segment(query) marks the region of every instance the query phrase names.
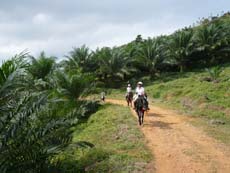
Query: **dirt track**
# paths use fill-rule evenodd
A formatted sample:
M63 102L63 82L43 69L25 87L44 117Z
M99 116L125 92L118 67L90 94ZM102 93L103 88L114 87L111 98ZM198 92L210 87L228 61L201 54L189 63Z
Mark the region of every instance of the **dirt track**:
M172 111L163 109L162 108L150 105L150 110L145 117L144 124L140 129L141 129L145 136L147 141L147 145L153 154L155 159L155 163L156 173L224 173L230 173L230 149L222 144L219 143L215 140L209 137L201 130L193 126L188 123L188 117L182 116L177 114ZM108 102L115 104L126 105L126 101L118 100L107 99L107 103ZM133 115L136 116L135 112L132 111Z

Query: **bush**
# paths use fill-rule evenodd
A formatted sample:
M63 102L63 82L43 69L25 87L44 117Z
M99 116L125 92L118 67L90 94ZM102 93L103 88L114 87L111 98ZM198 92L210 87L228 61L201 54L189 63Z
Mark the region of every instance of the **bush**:
M220 76L220 74L221 74L223 70L220 66L218 66L208 69L205 70L208 72L208 73L211 79L211 81L216 82L218 82L218 80Z

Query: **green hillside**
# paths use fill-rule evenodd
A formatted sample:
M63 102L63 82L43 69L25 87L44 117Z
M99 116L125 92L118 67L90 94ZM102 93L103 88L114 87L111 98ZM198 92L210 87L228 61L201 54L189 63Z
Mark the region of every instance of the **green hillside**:
M147 92L152 99L152 104L158 105L170 108L180 112L183 114L192 116L196 117L192 122L194 125L204 129L208 134L221 141L229 145L230 143L230 77L230 67L226 65L227 66L223 67L219 77L216 81L209 81L210 74L206 71L195 72L191 72L180 74L177 73L164 75L150 85L146 87Z
M181 109L195 115L205 116L211 118L219 118L226 119L230 118L230 67L224 67L222 72L220 73L220 77L218 77L217 81L209 81L210 74L206 71L202 72L192 72L180 74L172 74L168 76L161 76L158 80L154 81L154 85L147 87L147 91L151 97L179 109Z

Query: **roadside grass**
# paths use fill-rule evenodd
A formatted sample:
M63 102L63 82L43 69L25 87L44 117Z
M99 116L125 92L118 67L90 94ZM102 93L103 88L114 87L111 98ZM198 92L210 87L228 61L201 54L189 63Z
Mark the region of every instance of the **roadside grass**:
M229 147L230 145L230 124L229 122L225 124L219 125L221 124L211 124L210 121L205 118L201 118L197 119L198 118L191 120L191 124L195 126L200 128L210 136L218 140L219 141L223 142L223 143L228 145Z
M75 128L74 131L73 145L69 147L63 152L59 155L57 159L65 162L61 166L61 170L65 170L66 173L87 172L101 172L99 173L108 172L148 172L147 170L152 159L152 155L145 145L145 140L143 135L138 128L136 120L131 114L130 110L126 107L115 105L105 104L94 114L85 122L82 123ZM91 143L95 146L93 148L81 147L74 145L79 141L86 141Z
M124 99L125 100L126 89L124 86L124 89L112 89L108 90L107 98L116 99Z

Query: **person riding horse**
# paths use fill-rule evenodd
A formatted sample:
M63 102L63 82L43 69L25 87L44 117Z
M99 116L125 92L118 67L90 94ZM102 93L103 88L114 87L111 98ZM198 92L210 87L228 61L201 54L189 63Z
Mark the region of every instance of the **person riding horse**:
M129 106L130 103L132 108L132 106L133 94L132 89L130 84L129 83L127 87L126 98L128 106Z
M143 83L142 82L138 82L137 84L136 91L135 89L136 95L134 97L134 109L138 108L137 107L137 104L140 103L143 103L144 105L144 109L149 110L148 104L147 95L145 92L145 90L143 86ZM140 101L141 99L141 102Z
M134 97L134 108L138 116L139 125L142 125L144 120L144 112L148 110L149 110L148 105L147 96L144 90L143 84L142 82L138 82L136 90L136 95Z

